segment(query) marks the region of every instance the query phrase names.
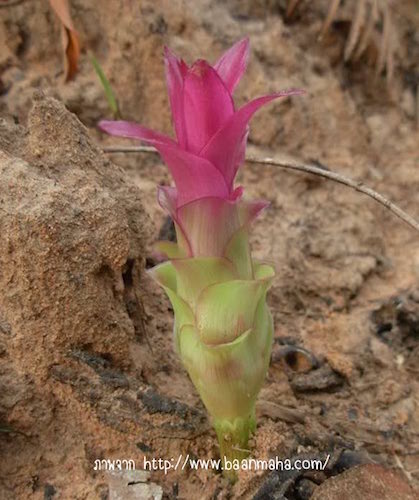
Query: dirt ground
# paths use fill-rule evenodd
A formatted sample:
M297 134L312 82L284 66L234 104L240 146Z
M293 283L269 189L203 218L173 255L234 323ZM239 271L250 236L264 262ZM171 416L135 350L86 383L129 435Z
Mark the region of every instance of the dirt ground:
M177 470L119 475L93 469L96 459L133 459L140 470L146 458L217 458L216 438L199 398L172 348L172 309L163 291L148 277L145 268L153 265L152 245L168 226L156 199L156 184L170 184L167 169L155 155L101 153L101 146L132 143L104 136L95 125L112 114L87 52L94 52L115 91L122 117L168 133L171 128L161 49L167 44L189 62L201 56L213 62L230 44L248 34L252 49L248 70L235 95L239 105L260 94L291 87L306 88L307 95L271 104L256 115L251 125L248 153L309 161L364 182L419 219L419 152L418 113L419 9L416 0L402 0L393 8L394 40L398 40L393 81L387 81L385 72L377 76L368 56L345 64L343 54L357 2L344 2L326 37L317 40L327 12L327 0L301 1L291 19L285 16L287 1L71 0L72 13L83 47L78 74L72 82L64 83L59 24L46 0L7 1L0 1L0 350L0 499L202 498L373 499L419 499L419 234L372 200L338 184L274 167L246 164L237 178L249 198L269 199L271 206L254 225L251 243L255 257L271 262L278 272L268 300L275 320L275 339L269 372L257 404L258 428L252 443L252 456L259 458L331 457L325 472L241 472L237 484L231 485L216 471ZM375 41L379 47L383 21L379 21Z

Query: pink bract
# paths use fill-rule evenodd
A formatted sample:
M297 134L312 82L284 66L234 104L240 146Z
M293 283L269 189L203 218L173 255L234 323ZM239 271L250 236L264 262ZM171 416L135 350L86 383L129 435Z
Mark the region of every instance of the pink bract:
M99 124L100 128L112 135L142 140L152 145L157 149L170 170L176 186L176 191L173 195L177 208L199 199L209 197L234 201L242 193L234 189L234 179L238 169L244 161L249 122L253 115L260 107L276 98L302 94L302 90L292 89L256 98L235 111L232 93L239 82L246 68L249 52L249 42L247 38L238 42L220 57L214 66L203 60L198 60L189 67L166 47L164 53L167 85L173 120L177 141L157 132L132 122L103 120Z

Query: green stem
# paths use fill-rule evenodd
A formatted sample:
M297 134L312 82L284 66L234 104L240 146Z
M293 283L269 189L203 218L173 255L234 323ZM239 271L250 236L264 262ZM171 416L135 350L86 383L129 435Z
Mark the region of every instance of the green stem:
M253 411L251 414L245 417L238 417L234 420L222 419L214 419L214 426L220 446L220 457L222 461L223 471L224 476L233 482L237 479L237 469L243 459L247 458L250 452L248 445L249 438L254 432L256 428L256 421Z

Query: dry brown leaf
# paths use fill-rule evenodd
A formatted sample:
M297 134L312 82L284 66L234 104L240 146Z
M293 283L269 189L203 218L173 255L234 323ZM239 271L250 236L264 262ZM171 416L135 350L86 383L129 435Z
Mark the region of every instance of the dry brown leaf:
M320 34L318 39L322 39L326 33L336 17L336 16L341 0L331 0L328 13Z
M365 0L358 0L356 8L355 15L351 23L351 26L348 38L345 46L344 55L344 61L348 61L352 54L360 37L361 32L364 25L366 14L366 5Z
M65 81L71 80L76 74L78 65L78 61L80 54L80 44L78 35L74 27L71 16L69 4L68 0L49 0L51 6L57 16L61 20L62 34L62 40L65 57L64 59L65 71Z
M288 3L287 7L286 16L287 18L291 17L295 9L300 1L301 0L290 0Z

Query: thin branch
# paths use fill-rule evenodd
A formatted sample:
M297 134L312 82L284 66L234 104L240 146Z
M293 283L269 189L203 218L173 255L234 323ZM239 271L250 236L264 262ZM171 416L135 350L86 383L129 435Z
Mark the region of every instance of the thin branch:
M394 459L397 466L402 472L410 484L412 483L412 473L405 469L405 468L402 462L396 453L395 455L394 453Z
M104 147L103 150L106 153L149 153L158 154L158 151L153 147L146 146L128 147L115 146L111 146L109 147Z
M391 211L395 215L413 228L419 232L419 222L395 204L377 192L365 185L360 181L356 181L337 173L311 165L303 164L270 158L260 158L249 156L245 158L248 163L267 165L308 173L322 177L352 188L353 189L368 196ZM102 149L106 153L148 153L157 154L156 148L144 146L138 147L106 147Z
M388 209L394 214L413 228L419 232L419 222L417 221L398 206L379 193L364 185L362 181L355 181L347 177L340 174L311 165L300 164L275 160L268 158L261 159L250 157L245 160L254 163L277 166L278 167L301 171L301 172L310 173L336 182L349 187L370 197Z
M22 4L25 0L4 0L2 1L0 0L0 8L3 8L15 6Z

